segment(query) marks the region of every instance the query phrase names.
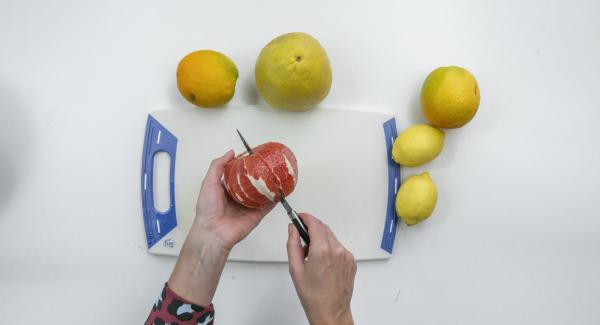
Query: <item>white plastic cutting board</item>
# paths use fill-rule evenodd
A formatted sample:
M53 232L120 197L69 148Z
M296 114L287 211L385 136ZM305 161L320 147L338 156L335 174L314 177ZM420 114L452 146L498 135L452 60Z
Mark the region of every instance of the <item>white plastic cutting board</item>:
M244 149L234 129L239 128L252 147L268 141L282 142L294 151L298 161L299 177L296 189L287 199L298 212L310 212L328 224L341 242L360 260L389 258L389 254L380 248L388 201L388 174L386 144L384 140L383 123L390 119L391 115L375 113L321 108L303 112L280 112L266 107L239 106L211 110L199 109L165 110L149 113L178 139L175 163L175 200L177 227L149 249L156 254L177 255L194 218L196 198L203 178L212 159L221 155L232 147L238 154ZM281 206L277 206L248 237L234 248L230 255L230 260L255 261L287 261L286 248L288 217ZM168 185L155 189L156 193L168 193Z

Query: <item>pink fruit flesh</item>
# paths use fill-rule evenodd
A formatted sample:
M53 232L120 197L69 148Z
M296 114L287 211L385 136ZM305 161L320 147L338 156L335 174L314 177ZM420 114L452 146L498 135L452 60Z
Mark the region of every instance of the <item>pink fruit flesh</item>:
M238 171L242 161L243 160L235 158L226 164L224 172L224 182L227 186L226 187L228 193L232 199L241 204L247 207L256 208L262 205L254 201L245 195L241 188L237 178L239 174Z
M247 207L256 208L261 208L279 200L279 190L281 189L285 195L289 195L294 191L297 180L298 171L297 162L295 157L291 150L282 144L273 142L269 142L261 145L253 149L253 154L249 154L245 153L237 156L225 166L224 175L224 185L229 195L237 202Z
M238 168L237 174L239 178L239 185L245 196L249 198L252 203L252 207L259 208L266 205L270 202L267 197L259 193L257 189L253 186L248 177L249 173L247 170L247 165L250 159L248 158L246 159L240 159L239 170Z
M296 181L296 173L294 169L294 165L297 165L295 159L291 162L283 153L284 150L290 151L282 145L273 143L268 143L255 149L255 153L261 157L264 162L268 165L270 169L277 179L279 186L286 196L292 193L295 187Z

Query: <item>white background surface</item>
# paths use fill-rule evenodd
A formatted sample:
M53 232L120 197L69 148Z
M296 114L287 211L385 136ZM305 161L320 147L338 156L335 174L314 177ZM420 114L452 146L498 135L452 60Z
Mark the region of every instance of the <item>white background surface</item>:
M191 109L175 90L175 68L180 58L190 51L205 48L223 51L237 63L240 75L233 103L253 104L258 100L253 84L253 63L262 46L280 33L303 30L318 38L329 53L334 73L333 87L323 106L394 111L402 128L422 119L417 101L424 76L437 66L454 64L469 68L478 79L482 96L479 114L466 128L448 132L445 150L437 160L418 170L404 169L404 176L429 169L441 193L436 211L431 219L413 228L399 227L394 256L387 262L360 263L352 307L357 324L600 324L600 213L598 124L600 116L597 97L600 71L600 3L596 1L465 1L441 2L253 1L234 3L223 1L45 1L1 0L0 11L0 313L3 323L24 324L141 324L175 261L146 253L140 206L139 179L142 138L147 111L164 108ZM229 264L226 268L215 300L218 324L306 324L284 264Z

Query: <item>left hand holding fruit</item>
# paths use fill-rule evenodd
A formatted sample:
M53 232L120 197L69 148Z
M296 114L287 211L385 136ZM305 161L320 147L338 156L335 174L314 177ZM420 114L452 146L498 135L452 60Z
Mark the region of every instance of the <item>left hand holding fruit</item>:
M196 217L180 253L177 263L168 283L171 289L184 298L197 304L207 306L212 302L221 274L230 251L233 247L250 233L273 207L275 203L270 204L258 209L253 209L245 207L232 200L222 186L221 179L225 165L235 157L232 150L221 157L213 160L202 184L196 207Z
M265 215L274 207L275 203L267 204L259 209L252 209L239 205L228 196L223 187L221 180L225 166L229 162L235 157L233 151L229 151L223 156L212 161L206 176L202 184L197 203L196 210L196 217L192 231L196 230L205 235L202 237L212 237L212 240L218 243L225 249L229 250L236 244L248 235L251 230L255 228Z

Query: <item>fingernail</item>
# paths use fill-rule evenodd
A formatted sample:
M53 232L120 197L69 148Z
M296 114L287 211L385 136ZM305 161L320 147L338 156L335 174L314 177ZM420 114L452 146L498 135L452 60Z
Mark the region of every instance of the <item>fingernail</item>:
M231 149L227 151L222 157L224 157L228 155L230 155L228 154L234 150Z

